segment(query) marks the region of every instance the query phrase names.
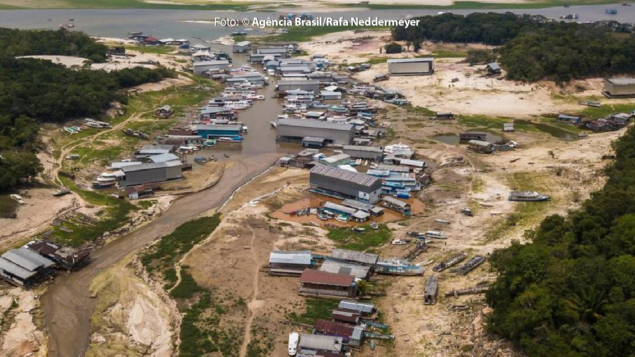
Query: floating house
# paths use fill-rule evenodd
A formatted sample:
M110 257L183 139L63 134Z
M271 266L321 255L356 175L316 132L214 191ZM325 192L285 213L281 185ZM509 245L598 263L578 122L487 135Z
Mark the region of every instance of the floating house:
M338 306L339 309L345 309L349 311L353 311L358 313L364 316L371 315L376 311L374 304L360 302L352 300L341 300Z
M558 117L558 121L561 122L569 123L574 124L580 124L581 122L581 117L564 114L560 114Z
M242 133L242 126L234 124L228 125L213 125L199 124L194 126L197 135L201 136L204 139L216 138L221 137L239 137Z
M410 204L407 203L390 196L386 196L382 198L382 202L383 206L387 208L398 212L403 214L404 215L409 216L411 212L411 208Z
M92 250L89 248L80 249L71 247L62 246L54 242L44 240L46 241L34 241L27 244L27 248L56 263L58 268L68 270L75 270L87 264L88 264Z
M387 60L389 73L391 75L430 75L434 73L434 58L407 58L405 59L391 59Z
M194 62L192 66L193 66L193 73L199 75L209 71L214 72L220 71L224 71L229 69L229 61L225 60L211 60L213 61L208 61Z
M360 321L361 315L359 312L351 310L345 309L338 309L333 310L331 317L333 321L336 321L351 324L357 325Z
M0 277L12 284L25 287L30 287L42 281L48 277L54 274L54 269L55 263L33 251L26 248L11 249L0 256Z
M353 326L349 324L321 319L317 319L314 324L314 333L321 335L336 336L342 338L344 343L355 347L361 346L364 338L364 329L360 326Z
M379 257L377 254L368 253L350 250L342 249L335 249L329 256L326 260L332 260L373 267L377 264Z
M363 202L372 204L379 201L382 188L382 183L378 178L361 173L358 173L322 165L316 165L310 172L310 181L311 191L313 192L344 199L348 198Z
M356 297L356 286L354 276L319 271L311 269L305 269L301 275L300 282L299 294L303 295L314 296Z
M301 275L304 270L311 267L313 265L312 256L310 251L298 251L292 252L278 251L274 251L270 253L269 265L270 269L269 275Z
M481 153L486 153L488 154L493 152L494 150L493 144L486 141L478 140L470 140L468 143L468 148L473 151Z
M279 119L276 126L277 136L277 140L291 142L301 142L303 138L311 137L324 138L326 143L331 143L335 144L346 145L350 143L355 135L355 129L353 125L349 124L341 124L323 121L306 119Z
M330 259L326 259L321 266L319 270L325 272L334 273L344 275L349 275L359 279L367 279L370 275L370 267L361 265L342 262Z
M302 90L310 92L317 95L320 91L320 82L313 80L281 80L278 84L276 88L279 94L286 95L287 92L293 90Z
M383 149L380 147L363 146L353 145L345 145L343 148L343 153L348 155L353 158L360 159L364 159L373 160L377 162L381 162L383 155Z
M321 159L320 160L319 162L324 165L331 167L337 167L341 165L345 165L350 163L351 159L350 155L344 154L338 154L332 156Z
M251 42L247 41L240 41L242 42L235 43L232 47L232 52L235 53L246 53L250 51L251 49Z

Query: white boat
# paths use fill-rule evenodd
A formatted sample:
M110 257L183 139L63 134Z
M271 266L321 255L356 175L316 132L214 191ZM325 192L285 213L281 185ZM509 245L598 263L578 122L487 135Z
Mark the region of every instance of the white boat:
M393 239L391 242L392 245L406 245L408 242L409 241L398 239Z
M11 194L10 197L11 198L19 203L19 204L24 205L25 203L23 199L20 195L15 194Z
M428 238L441 239L447 239L447 238L443 232L439 231L427 231L424 233L424 237Z
M239 110L246 109L250 107L252 105L248 102L246 101L237 101L233 102L227 102L223 107L223 108Z
M297 352L297 348L299 343L299 335L297 332L293 332L289 334L288 346L288 350L289 356L295 356Z

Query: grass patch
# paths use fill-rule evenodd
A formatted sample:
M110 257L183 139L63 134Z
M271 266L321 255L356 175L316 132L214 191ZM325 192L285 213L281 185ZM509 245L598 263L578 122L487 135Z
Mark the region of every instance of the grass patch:
M17 209L19 205L19 203L15 200L10 197L9 194L2 194L4 195L0 195L0 218L10 218L14 214Z
M307 298L305 301L305 311L301 314L298 315L296 312L292 312L287 315L288 319L296 322L313 325L316 319L324 319L329 320L331 319L332 311L337 308L339 304L338 300L323 299Z
M335 241L340 248L361 251L376 247L386 243L391 239L392 233L386 225L380 225L378 230L373 229L368 225L367 225L361 227L365 228L365 232L361 233L355 232L348 227L338 228L330 230L327 236L331 240Z
M433 111L427 108L417 106L413 106L409 104L405 106L405 107L408 113L414 114L427 116L431 117L436 115L436 112Z
M191 250L197 243L201 241L214 231L220 223L220 215L217 214L211 217L203 217L186 222L177 228L171 233L161 238L159 242L142 254L141 261L149 273L156 272L163 272L163 279L170 280L166 273L167 269L171 268L181 256Z
M530 172L521 172L512 174L507 177L509 186L512 190L531 191L535 191L551 195L551 200L542 202L514 202L515 207L513 212L486 233L482 243L486 244L502 238L511 230L521 228L530 229L541 221L549 208L558 202L558 199L552 195L552 187L547 179L547 175Z
M129 50L137 51L143 53L148 53L166 55L174 52L177 50L172 46L151 46L131 45L126 45L124 49Z
M204 291L196 282L192 276L185 267L181 267L181 280L178 285L170 292L170 296L174 298L183 299L191 299L197 293ZM167 278L172 277L173 268L170 269L166 273ZM176 274L174 271L174 278L176 278Z
M602 118L607 116L611 114L623 112L627 113L631 113L635 108L635 104L603 104L601 108L588 107L578 113L586 118Z
M113 231L127 223L129 219L128 215L138 208L125 200L108 196L97 192L79 189L72 180L61 176L60 179L64 185L82 197L88 203L94 205L104 207L105 215L93 225L77 225L70 223L65 223L64 226L71 229L73 232L65 232L58 229L56 231L57 241L74 246L78 246L83 243L93 241L105 232Z

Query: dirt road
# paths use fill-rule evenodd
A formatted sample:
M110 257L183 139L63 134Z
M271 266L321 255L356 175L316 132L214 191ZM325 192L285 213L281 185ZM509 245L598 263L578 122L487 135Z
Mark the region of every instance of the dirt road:
M210 189L179 199L158 219L135 231L108 244L94 253L92 262L86 269L70 274L60 274L42 299L43 320L50 337L50 356L54 357L58 356L63 357L83 356L88 346L91 329L90 318L93 312L96 300L91 298L88 288L91 281L100 271L109 267L131 252L135 251L157 238L168 234L181 224L213 208L221 205L235 190L254 176L267 169L279 158L280 154L270 153L239 159L237 155L231 159L236 163L228 168L219 183Z

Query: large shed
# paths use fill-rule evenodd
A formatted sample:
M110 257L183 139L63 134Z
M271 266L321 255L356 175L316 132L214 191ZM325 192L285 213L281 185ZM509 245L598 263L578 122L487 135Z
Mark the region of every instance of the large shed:
M300 334L300 340L298 345L300 350L319 351L334 353L341 353L343 345L343 341L342 337L332 336L315 335L305 334Z
M434 58L406 58L404 59L389 59L387 62L390 75L430 75L434 73Z
M342 249L335 249L330 255L327 259L332 259L337 261L341 261L373 267L377 264L379 257L377 254L367 253L357 251Z
M11 249L0 256L0 277L15 285L24 286L30 286L40 281L50 275L54 273L54 269L55 263L33 251L26 248Z
M251 42L247 41L240 41L242 42L235 43L232 47L232 52L235 53L245 53L251 50Z
M277 140L282 141L301 142L303 138L310 137L315 137L324 138L327 143L331 143L343 145L349 144L352 140L355 134L354 126L350 124L341 124L323 121L306 119L279 119L276 126L277 134Z
M305 269L301 276L299 293L304 295L319 296L356 297L356 286L354 277L349 275L324 272L311 269Z
M310 172L310 182L311 190L315 192L341 198L349 198L371 204L379 201L382 188L381 180L375 177L368 175L323 165L316 165Z
M610 78L604 80L604 87L603 94L609 97L628 97L635 96L635 78Z
M270 275L301 275L304 269L311 267L312 263L312 256L310 251L295 251L291 252L279 251L272 251L270 254L269 267L270 265Z
M182 162L178 161L172 161L156 163L151 163L129 166L121 168L124 173L123 179L119 182L119 187L123 188L150 183L156 183L174 180L182 178Z
M339 274L348 275L352 276L359 279L367 279L370 275L370 267L356 264L354 264L327 259L320 268L320 271Z
M211 61L205 61L197 62L193 63L193 74L202 74L208 71L218 71L225 70L229 69L229 61L225 60L215 60Z
M320 91L320 82L316 80L299 80L281 80L278 84L276 88L279 93L285 93L291 90L295 90L299 89L311 92L317 95Z

